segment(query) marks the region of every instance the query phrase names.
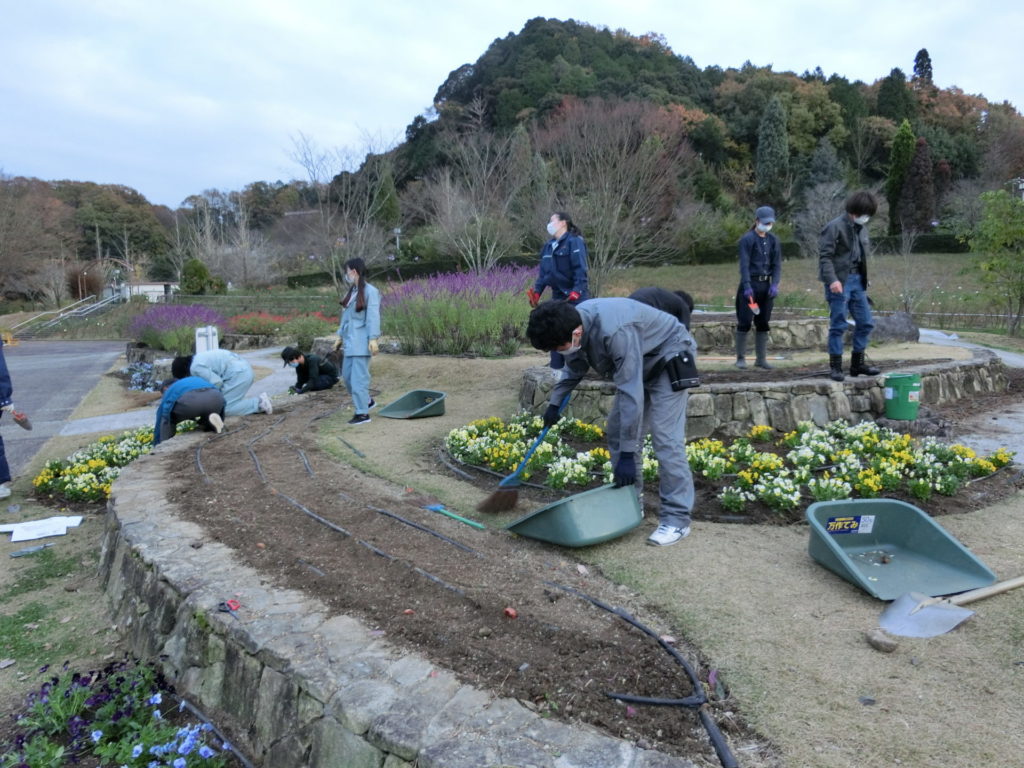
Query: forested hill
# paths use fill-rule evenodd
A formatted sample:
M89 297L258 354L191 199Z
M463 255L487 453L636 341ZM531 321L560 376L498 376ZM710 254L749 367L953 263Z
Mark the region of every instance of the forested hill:
M475 64L466 64L453 71L437 91L434 102L440 111L450 103L465 105L477 97L484 99L493 127L506 130L525 118L546 113L559 104L565 96L642 99L662 104L675 103L709 110L712 105L714 72L710 79L688 57L675 55L661 37L654 34L637 37L572 21L536 18L526 23L521 32L495 41Z

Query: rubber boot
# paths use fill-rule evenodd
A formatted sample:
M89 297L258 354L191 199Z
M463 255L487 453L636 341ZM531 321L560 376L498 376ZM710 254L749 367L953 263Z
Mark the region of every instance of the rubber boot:
M770 370L774 367L768 363L766 355L768 338L768 331L760 332L755 333L756 366L766 370Z
M830 371L829 375L831 380L838 382L844 381L845 377L842 370L842 355L830 354L829 359Z
M745 355L747 343L748 331L741 332L735 330L735 336L736 358L735 367L744 370L747 366L745 359Z
M850 376L866 375L871 376L880 375L880 369L865 363L865 352L853 352L851 357Z

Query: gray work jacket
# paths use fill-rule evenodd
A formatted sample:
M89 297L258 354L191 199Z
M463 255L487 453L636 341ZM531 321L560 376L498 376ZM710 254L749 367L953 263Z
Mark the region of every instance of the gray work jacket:
M623 298L598 298L582 302L575 307L581 315L583 330L580 353L566 356L565 376L552 389L550 402L557 405L575 388L590 367L601 376L614 382L617 390L613 406L618 412L620 428L620 451L639 452L644 400L644 382L661 360L684 351L696 356L696 342L688 330L673 316L631 299Z
M857 269L862 279L862 287L866 290L868 285L867 268L867 261L870 250L870 244L866 226L856 225L849 216L845 213L826 224L821 233L819 240L819 279L826 286L837 280L844 284L852 269L852 260L857 242L860 246L860 259Z

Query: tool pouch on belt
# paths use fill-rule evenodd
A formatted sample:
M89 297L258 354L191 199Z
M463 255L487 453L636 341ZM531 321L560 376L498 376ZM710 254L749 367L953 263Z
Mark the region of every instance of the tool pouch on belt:
M671 387L673 391L680 391L701 385L694 356L689 352L683 351L665 360L665 369L668 373Z

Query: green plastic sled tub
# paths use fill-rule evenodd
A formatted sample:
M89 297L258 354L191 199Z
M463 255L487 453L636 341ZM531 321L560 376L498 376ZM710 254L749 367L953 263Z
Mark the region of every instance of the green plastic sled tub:
M629 486L616 488L610 484L583 492L545 506L526 516L507 525L506 529L522 536L568 547L583 547L614 539L637 527L641 523L642 513L635 487Z
M414 390L407 393L395 401L383 407L378 413L381 417L400 419L418 418L444 415L446 393L432 390Z
M818 563L877 598L883 600L893 600L908 592L918 592L931 596L948 595L988 585L995 581L995 574L922 510L902 501L887 499L856 499L812 503L805 512L810 526L809 554Z

